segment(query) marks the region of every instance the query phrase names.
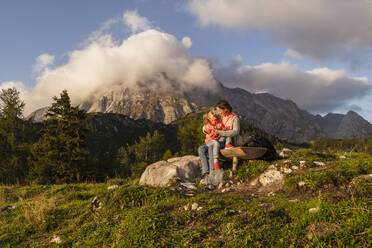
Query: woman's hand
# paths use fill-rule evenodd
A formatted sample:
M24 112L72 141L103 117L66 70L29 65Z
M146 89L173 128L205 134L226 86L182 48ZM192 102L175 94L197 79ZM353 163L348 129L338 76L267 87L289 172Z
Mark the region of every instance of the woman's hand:
M219 136L218 130L213 130L211 134L214 136Z

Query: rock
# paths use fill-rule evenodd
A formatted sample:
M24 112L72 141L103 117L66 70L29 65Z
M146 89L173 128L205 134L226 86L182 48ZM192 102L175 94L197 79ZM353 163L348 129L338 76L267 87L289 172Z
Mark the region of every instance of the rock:
M280 155L279 153L280 158L286 158L290 157L293 152L291 149L287 148L283 148L280 153Z
M2 209L2 213L3 211L4 213L18 208L18 206L16 205L12 206L9 206Z
M187 211L191 209L191 206L188 204L183 207L185 211Z
M189 155L182 157L172 158L167 161L159 161L153 164L148 165L146 169L141 176L139 184L142 185L147 184L147 185L163 187L167 185L169 180L176 177L180 178L185 181L194 182L200 178L200 160L198 156Z
M221 183L218 185L218 189L222 189L223 187L223 183Z
M341 159L346 159L346 156L342 155L338 157Z
M227 188L231 187L230 186L230 183L226 183L225 186Z
M62 243L62 239L59 237L61 236L55 235L50 242L50 243L54 243L58 244Z
M191 206L191 210L197 210L199 207L198 203L193 203Z
M199 207L195 210L199 211L203 209L203 207Z
M298 170L299 169L298 166L292 166L291 169L294 170Z
M317 166L325 166L325 163L324 162L314 161L313 160L313 164Z
M223 175L224 173L222 169L218 170L215 170L211 171L209 175L206 177L205 178L205 183L209 185L217 186L221 183L223 183Z
M276 164L271 164L273 165L268 165L270 166L266 169L271 170L276 170L277 169Z
M110 185L110 187L109 185L107 189L110 190L115 189L119 187L118 185Z
M210 184L208 186L209 191L210 190L214 190L215 188L215 186Z
M284 167L282 167L281 170L281 172L285 173L283 174L288 174L292 173L292 169Z
M286 160L282 162L285 164L287 164L293 162L290 160Z
M240 186L241 184L241 182L237 182L237 185Z
M297 199L290 199L289 202L298 203L300 201Z
M271 169L267 170L259 176L259 179L258 179L261 185L265 187L270 186L275 186L273 185L282 186L283 184L283 175L277 170L276 170Z
M302 187L306 185L307 184L303 181L299 181L301 182L298 182L298 186Z
M319 208L317 207L315 208L311 208L308 210L310 214L311 213L315 213L319 211Z
M269 192L267 195L268 197L275 196L275 193L273 192Z
M225 188L220 191L223 193L228 192L232 189L230 188Z
M181 182L180 184L186 188L192 190L197 190L197 188L194 183L188 182Z
M97 210L101 209L102 205L102 203L97 196L95 197L94 198L91 203L92 209L93 211L97 211Z
M306 161L299 161L301 169L302 168L306 166Z
M258 178L254 178L256 179L253 179L250 183L251 186L256 186L258 183Z

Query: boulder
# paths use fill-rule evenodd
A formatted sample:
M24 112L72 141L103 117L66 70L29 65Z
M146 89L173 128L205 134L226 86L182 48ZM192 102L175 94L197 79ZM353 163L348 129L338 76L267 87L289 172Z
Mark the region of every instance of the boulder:
M282 173L279 171L275 169L269 169L260 175L258 180L263 187L274 187L278 189L282 187L284 178Z
M141 176L139 184L143 185L158 186L162 187L167 186L169 180L173 178L179 178L186 182L194 182L201 177L200 166L200 160L198 156L187 155L189 156L172 158L165 161L159 161L153 164L148 165L146 169Z
M287 148L283 148L279 155L281 159L282 158L287 158L291 156L293 152L291 149Z

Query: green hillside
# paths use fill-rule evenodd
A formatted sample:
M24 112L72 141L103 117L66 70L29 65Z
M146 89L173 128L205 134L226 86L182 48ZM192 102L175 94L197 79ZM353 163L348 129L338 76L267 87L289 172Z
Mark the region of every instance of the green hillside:
M296 152L286 161L282 160L274 162L278 164L290 162L296 164L300 161L322 161L327 165L323 168L308 168L285 178L285 188L274 196L256 195L248 187L250 180L267 168L271 164L260 160L240 165L232 180L233 190L223 193L200 186L191 198L180 191L163 188L153 188L136 184L138 179L127 180L119 179L112 179L105 183L19 186L0 186L0 247L7 247L368 247L372 245L371 219L372 203L372 180L367 175L372 173L372 155L351 153L345 158L339 158L343 153L322 154L303 149ZM91 202L97 196L101 204L100 209L93 211ZM201 209L192 211L186 207L193 203L197 203ZM59 238L61 243L51 243L53 238ZM307 182L303 188L298 186L300 181ZM109 191L108 185L119 185Z

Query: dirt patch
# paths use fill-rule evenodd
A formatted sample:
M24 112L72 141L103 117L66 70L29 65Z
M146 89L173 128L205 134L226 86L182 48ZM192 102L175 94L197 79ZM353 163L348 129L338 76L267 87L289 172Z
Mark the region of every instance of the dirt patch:
M331 223L325 222L317 222L312 224L307 227L307 235L314 235L318 238L320 238L325 236L328 234L336 232L340 230L341 228L339 225Z

